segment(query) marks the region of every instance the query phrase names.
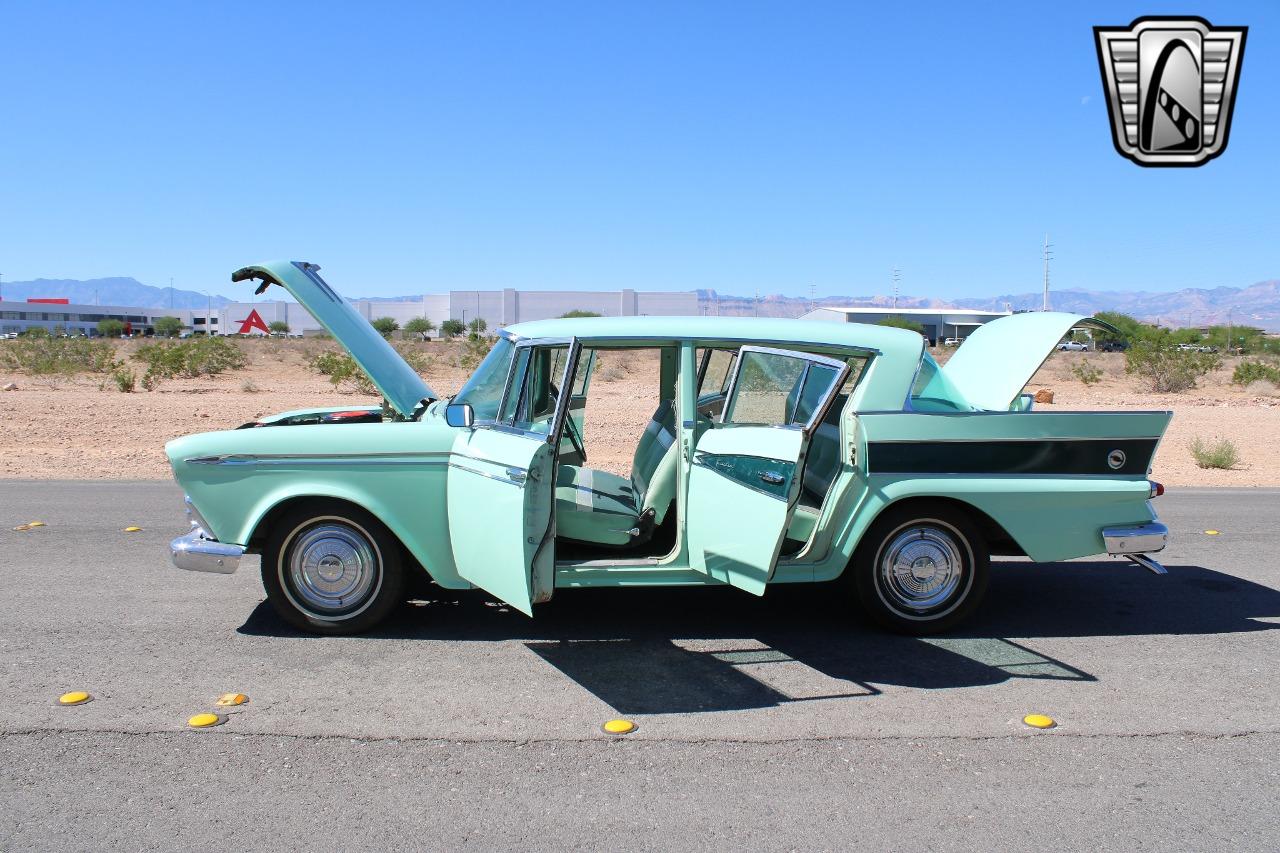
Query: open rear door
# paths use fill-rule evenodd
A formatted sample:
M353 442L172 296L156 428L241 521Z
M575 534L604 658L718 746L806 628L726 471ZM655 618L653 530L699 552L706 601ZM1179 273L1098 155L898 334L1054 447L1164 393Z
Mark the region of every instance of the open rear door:
M447 496L450 538L458 575L530 616L533 604L551 599L554 588L554 496L557 449L570 407L570 380L581 348L575 339L554 343L542 342L518 345L497 419L460 432L453 445L449 466Z
M820 424L850 370L846 362L798 352L754 347L742 347L720 421L704 433L696 446L689 487L687 526L692 567L716 579L761 596L776 564L783 539L799 496L800 478L812 431Z

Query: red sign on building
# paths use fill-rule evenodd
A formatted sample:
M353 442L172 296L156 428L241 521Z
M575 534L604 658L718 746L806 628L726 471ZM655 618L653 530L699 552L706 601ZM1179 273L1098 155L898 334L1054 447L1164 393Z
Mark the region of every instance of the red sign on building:
M265 334L269 334L270 330L266 324L254 308L246 319L239 321L242 324L237 334L249 334L253 329L257 329Z
M48 304L54 304L65 305L70 304L69 298L29 298L25 301L29 303Z

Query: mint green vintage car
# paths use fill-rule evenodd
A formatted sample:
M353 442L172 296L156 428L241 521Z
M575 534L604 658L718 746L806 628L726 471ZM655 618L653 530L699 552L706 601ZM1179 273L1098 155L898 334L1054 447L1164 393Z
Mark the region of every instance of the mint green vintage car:
M1035 412L1022 388L1066 332L1091 320L1065 313L1027 313L999 319L974 331L944 367L934 362L919 334L882 326L721 317L620 317L537 321L506 328L458 395L442 400L375 330L306 263L278 262L240 269L232 278L280 285L306 307L368 372L385 399L380 408L288 412L237 429L186 436L165 447L177 480L185 491L192 530L172 543L172 558L181 569L231 573L245 553L259 553L267 597L285 620L305 630L335 635L374 627L425 578L450 590L477 587L528 615L560 589L724 584L761 596L770 584L832 582L889 629L920 634L945 630L976 610L987 586L990 555L1024 555L1038 563L1108 553L1164 573L1148 555L1164 547L1167 533L1149 503L1163 489L1147 476L1169 412ZM657 410L637 436L629 477L589 467L583 414L599 359L620 356L651 362Z

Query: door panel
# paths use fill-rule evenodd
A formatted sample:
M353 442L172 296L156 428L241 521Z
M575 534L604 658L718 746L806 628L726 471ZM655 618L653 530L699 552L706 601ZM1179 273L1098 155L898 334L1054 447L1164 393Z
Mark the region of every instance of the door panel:
M811 435L826 413L850 369L841 361L789 351L744 346L737 361L724 406L722 421L702 435L696 446L689 484L687 535L692 567L714 578L761 596L774 569L800 490L800 480Z
M533 604L551 598L554 573L554 547L547 537L552 524L554 477L554 451L547 441L486 428L462 431L454 441L448 477L448 523L453 552L460 576L530 616Z
M798 488L795 474L805 439L802 431L761 426L708 430L698 443L690 476L688 540L695 567L716 579L761 596L778 557Z
M451 545L460 576L530 616L533 604L551 599L554 587L554 493L557 451L567 418L571 396L569 383L581 348L574 339L562 342L521 345L514 359L515 368L496 422L460 431L454 442L450 462L447 499Z

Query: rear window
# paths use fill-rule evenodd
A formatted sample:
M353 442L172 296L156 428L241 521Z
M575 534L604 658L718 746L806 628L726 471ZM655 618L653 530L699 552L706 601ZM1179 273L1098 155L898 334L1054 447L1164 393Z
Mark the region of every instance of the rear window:
M931 355L924 353L919 370L911 391L910 406L914 411L937 412L972 411L973 407L967 403Z

